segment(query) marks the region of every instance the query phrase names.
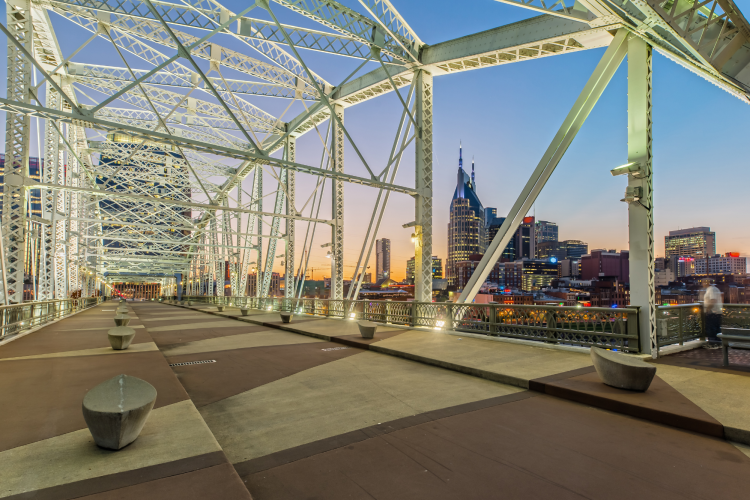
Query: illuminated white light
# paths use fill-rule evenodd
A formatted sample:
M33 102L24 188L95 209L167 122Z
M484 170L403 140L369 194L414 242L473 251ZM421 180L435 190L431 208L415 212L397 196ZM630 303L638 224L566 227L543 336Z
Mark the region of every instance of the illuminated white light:
M272 311L272 306L268 306L267 310L270 311Z
M350 319L354 319L356 318L356 314L355 313L351 313L350 315Z

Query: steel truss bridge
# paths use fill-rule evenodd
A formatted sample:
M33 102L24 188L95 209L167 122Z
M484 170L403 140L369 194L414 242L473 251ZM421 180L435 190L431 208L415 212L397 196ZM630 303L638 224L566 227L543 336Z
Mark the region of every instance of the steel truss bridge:
M353 276L360 276L346 298L356 298L390 193L414 198L415 262L415 301L431 302L433 80L443 75L605 47L603 56L540 161L459 300L470 302L627 54L628 58L628 162L615 173L627 174L630 230L631 305L640 307L640 328L651 333L640 348L648 353L655 341L654 249L652 208L651 59L654 50L747 103L750 98L750 25L731 0L497 0L537 12L534 18L433 45L426 45L388 0L358 0L355 11L332 0L257 0L236 13L214 0L6 0L7 22L2 28L8 43L7 93L0 106L7 116L2 216L2 282L4 304L22 303L24 280L34 283L36 301L88 296L116 281L160 282L166 291L179 287L188 295L223 294L225 272L231 276L232 296L245 296L249 268L258 269L254 295L267 297L274 261L283 258L287 299L298 295L312 249L312 230L321 225L330 235L331 254L331 299L344 299L344 186L353 183L377 189L377 198ZM344 123L347 108L395 91L402 107L387 163L383 165L368 164ZM313 51L359 60L356 69L341 81L328 82L307 64ZM325 151L318 165L296 162L296 140L304 134L317 134ZM413 142L415 154L415 184L407 187L393 183L404 152ZM38 180L28 170L33 119L37 123L44 165ZM265 97L303 105L298 116L274 116L260 109ZM94 43L114 54L109 66L81 59L79 52ZM77 31L85 42L68 54L60 50L59 35ZM345 166L344 143L354 151L359 172ZM310 193L296 191L297 174L312 178ZM306 227L304 249L295 249L295 230ZM330 213L319 211L324 195L332 201ZM262 211L265 197L274 197L273 212ZM270 191L262 185L264 171L275 181ZM285 19L297 16L300 26L279 22L280 12ZM31 210L34 195L40 200L41 215Z

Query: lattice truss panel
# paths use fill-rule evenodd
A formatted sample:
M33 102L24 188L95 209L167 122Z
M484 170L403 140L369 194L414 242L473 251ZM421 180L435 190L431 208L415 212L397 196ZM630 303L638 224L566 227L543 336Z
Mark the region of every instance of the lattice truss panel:
M313 239L294 242L295 224L326 225L321 234L330 235L333 298L342 298L348 265L344 266L343 195L348 182L372 187L379 193L357 267L366 267L390 193L415 197L415 232L420 238L419 299L428 300L431 291L432 187L432 107L433 77L607 46L617 29L624 27L679 63L745 100L750 88L750 28L731 0L556 0L501 0L542 14L538 17L443 43L427 46L389 0L357 0L355 10L332 0L259 0L234 11L214 0L6 0L8 53L7 96L0 103L6 114L5 178L2 221L5 270L2 287L5 302L21 302L27 294L22 283L32 282L35 300L94 294L103 281L161 281L165 293L222 294L226 285L232 295L269 295L275 269L283 268L288 299L299 294L309 264ZM345 111L362 102L396 91L403 108L387 166L369 163L344 125ZM354 70L344 80L333 81L307 64L311 51ZM320 138L321 160L316 166L298 162L297 139L308 132ZM417 151L414 187L393 184L402 156L413 141ZM38 179L30 177L29 164L32 119L37 121L43 166ZM61 32L77 34L75 47L58 44ZM108 54L106 60L88 60L95 51ZM323 199L330 200L330 213L319 211Z

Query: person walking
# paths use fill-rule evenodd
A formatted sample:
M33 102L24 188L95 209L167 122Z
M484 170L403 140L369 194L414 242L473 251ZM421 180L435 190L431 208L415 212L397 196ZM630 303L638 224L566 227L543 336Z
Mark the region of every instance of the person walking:
M710 346L720 346L721 342L717 339L717 334L720 333L721 327L723 303L721 293L715 285L711 284L706 288L703 305L704 309L706 337Z

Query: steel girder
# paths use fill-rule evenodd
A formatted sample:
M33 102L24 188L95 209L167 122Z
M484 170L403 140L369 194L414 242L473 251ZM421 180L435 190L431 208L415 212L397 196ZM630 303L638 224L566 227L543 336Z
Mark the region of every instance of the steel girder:
M542 16L431 46L424 43L388 0L359 0L361 14L332 0L273 0L275 4L316 22L320 30L279 23L269 4L262 1L236 14L213 0L120 2L113 0L8 0L10 44L8 94L0 106L8 115L7 166L3 220L9 299L19 302L26 248L36 252L32 238L38 238L41 261L37 285L40 298L92 292L92 276L152 274L160 280L180 273L189 292L221 294L227 264L233 294L242 295L247 288L247 270L257 269L255 296L267 295L279 238L285 241L286 296L294 295L294 221L300 220L331 225L332 298L343 296L343 191L345 181L375 187L387 196L393 191L415 197L417 299L430 300L431 287L432 80L442 75L610 46L620 29L746 101L750 82L750 28L731 0L559 0L554 3L532 0L501 0L542 12ZM416 151L415 188L388 183L389 168L375 176L343 124L344 109L408 85L415 91L415 108L406 115L416 126L413 140L403 135L402 149L415 139ZM382 62L378 69L360 76L358 70L335 87L308 67L298 49ZM331 180L332 212L330 218L300 214L295 204L297 172ZM333 120L328 169L296 163L296 139L328 120ZM48 15L50 11L93 34L88 42L64 59ZM28 179L29 118L44 120L45 166L40 184ZM305 101L305 110L286 124L249 101L259 96ZM105 42L122 59L114 66L100 66L71 60L92 39ZM343 150L348 139L370 175L358 176L344 171ZM263 211L263 170L274 173L276 187L273 210ZM42 189L42 217L27 217L28 195L30 189ZM30 53L45 83L43 103L31 81ZM92 131L107 136L101 142L88 139ZM390 162L402 159L395 142ZM262 261L264 235L269 238L266 260ZM132 57L150 69L133 68ZM80 97L94 101L93 105L79 104ZM274 21L260 19L266 10ZM258 17L247 17L256 6Z

